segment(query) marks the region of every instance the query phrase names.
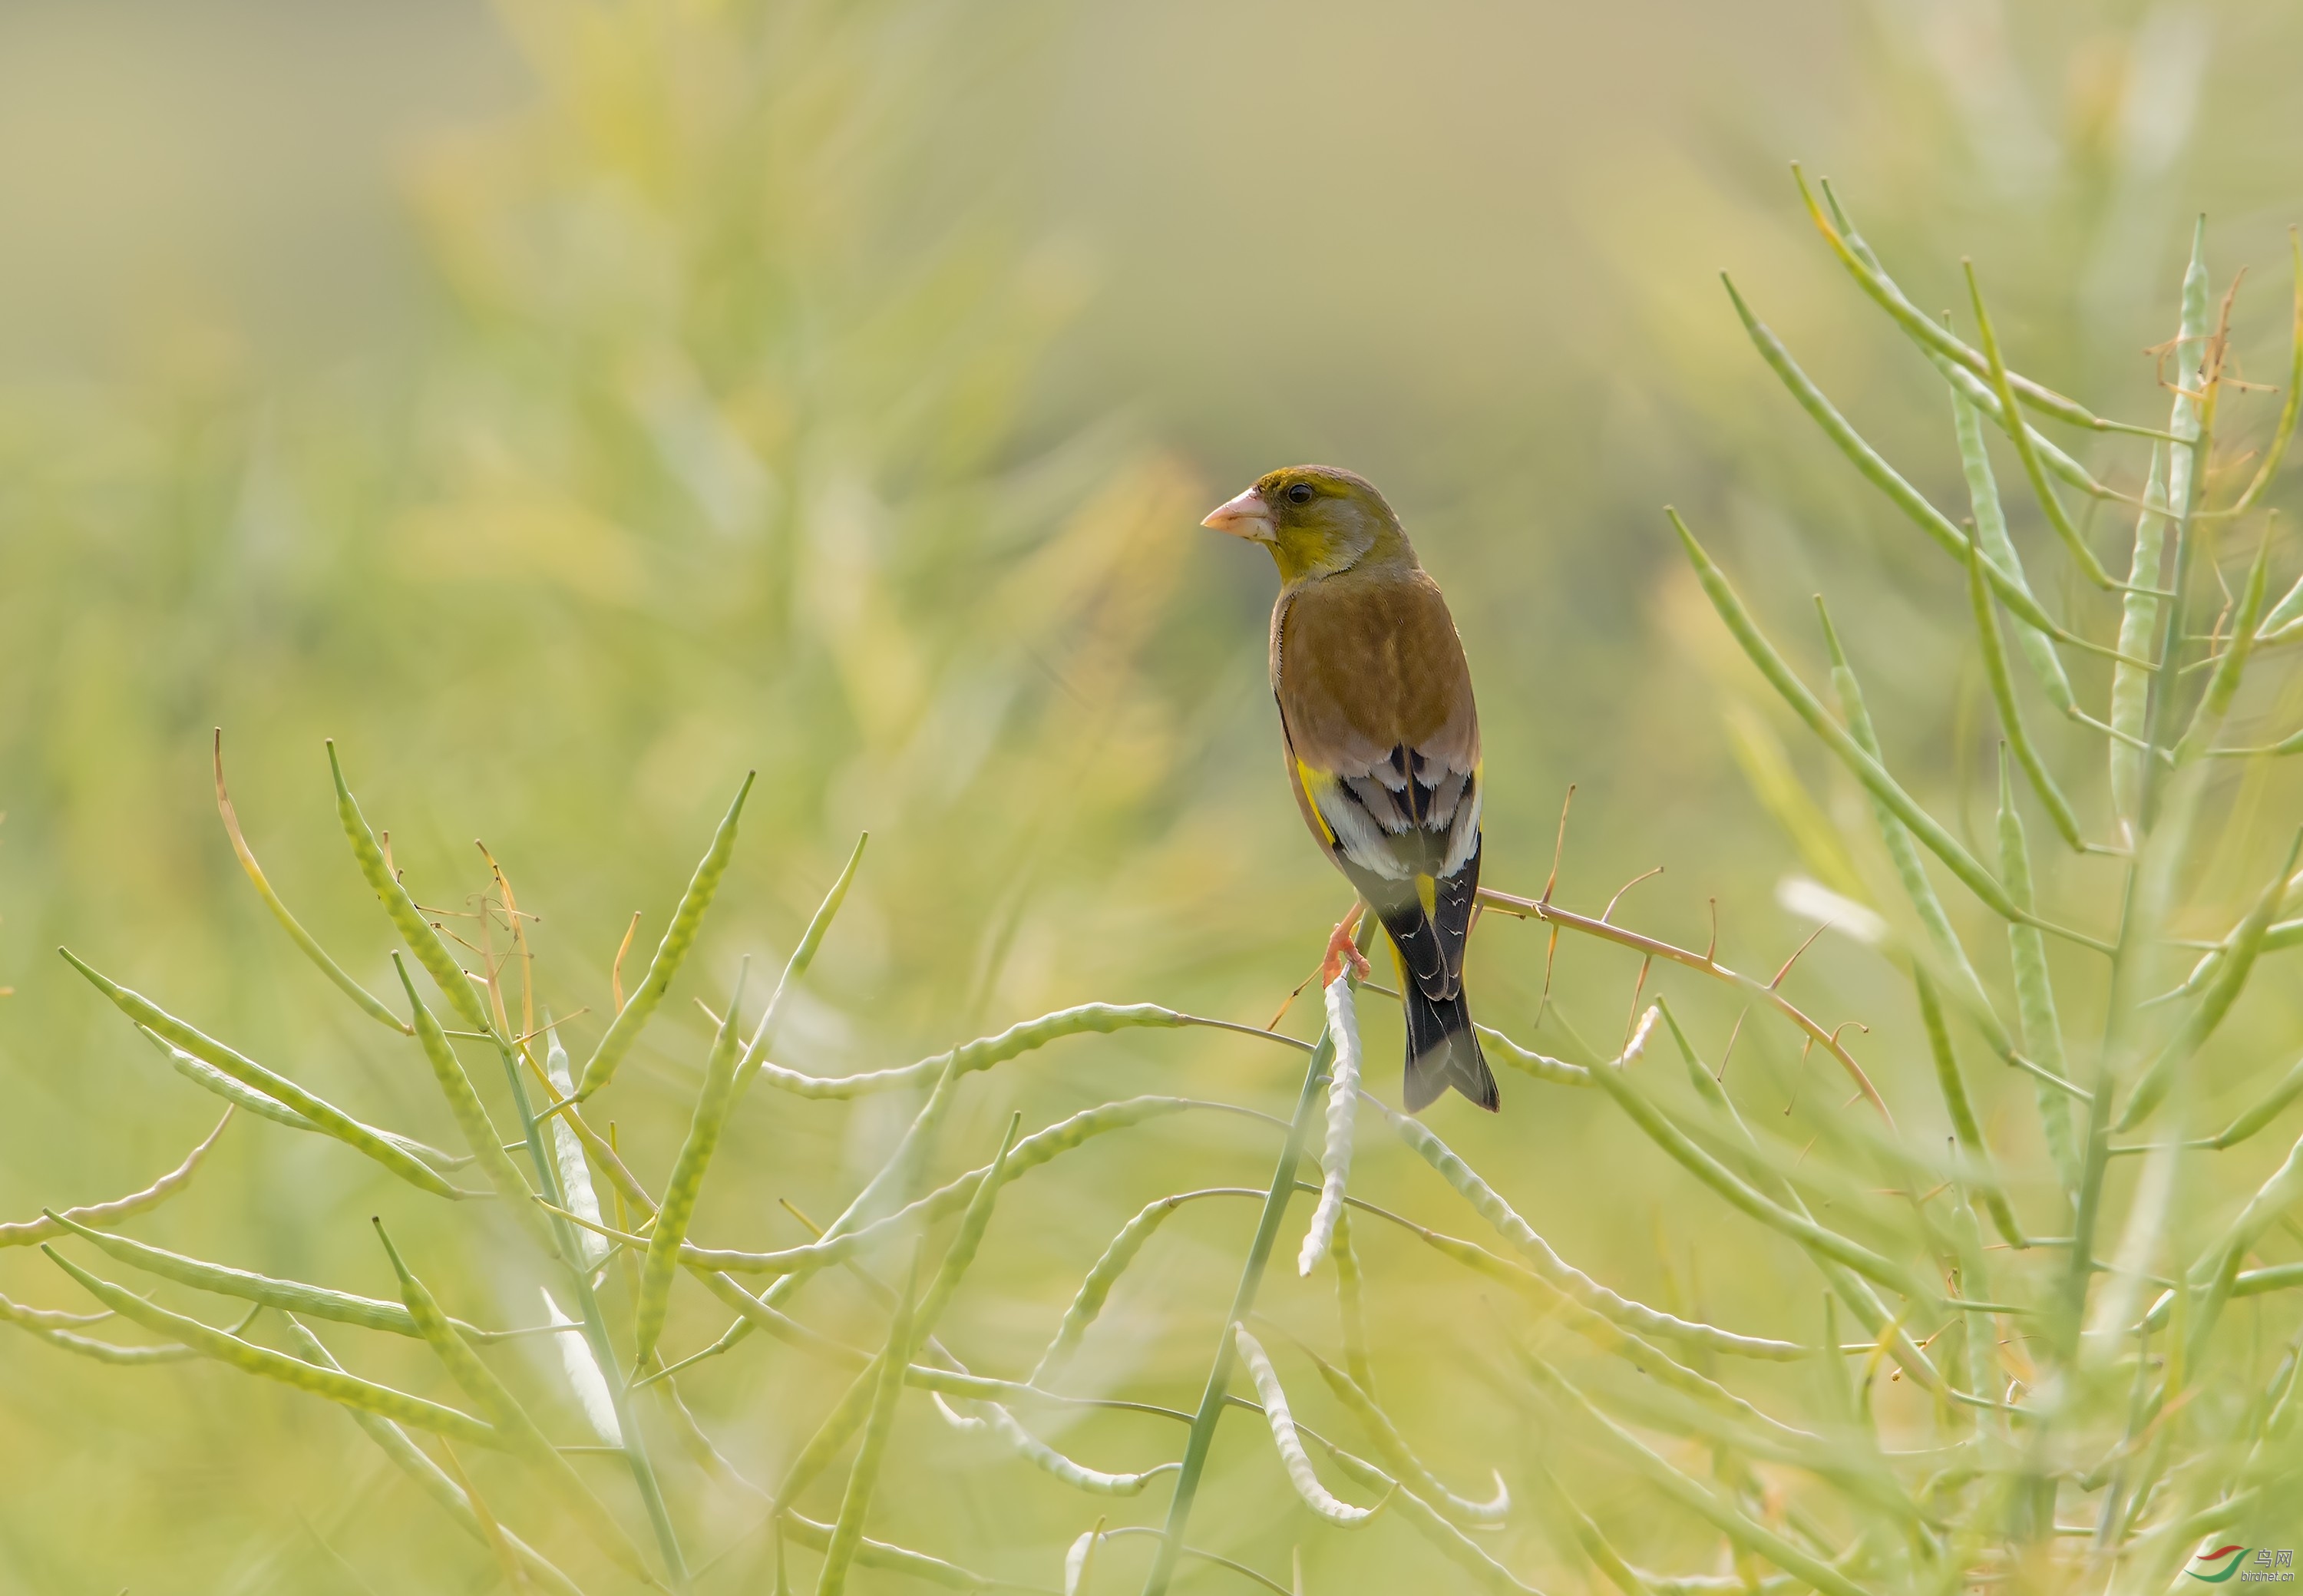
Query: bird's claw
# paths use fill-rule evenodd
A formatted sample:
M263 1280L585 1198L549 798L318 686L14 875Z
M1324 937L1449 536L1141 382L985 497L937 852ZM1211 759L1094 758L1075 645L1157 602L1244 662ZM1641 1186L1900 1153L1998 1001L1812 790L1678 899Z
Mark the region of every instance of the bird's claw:
M1323 990L1333 984L1341 975L1347 961L1355 979L1364 981L1371 974L1369 961L1354 943L1360 915L1354 913L1337 924L1331 933L1319 974L1319 981Z

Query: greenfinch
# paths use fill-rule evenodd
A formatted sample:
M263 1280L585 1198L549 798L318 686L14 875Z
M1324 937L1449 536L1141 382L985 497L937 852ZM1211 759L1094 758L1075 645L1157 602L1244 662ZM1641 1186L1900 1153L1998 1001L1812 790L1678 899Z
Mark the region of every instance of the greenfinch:
M1319 465L1276 469L1206 517L1203 525L1267 546L1282 581L1270 621L1270 675L1281 721L1287 779L1306 823L1387 933L1399 969L1407 1033L1404 1102L1417 1112L1452 1087L1485 1110L1498 1108L1498 1089L1478 1042L1462 984L1463 961L1480 872L1481 748L1471 676L1460 639L1440 590L1421 566L1398 519L1372 484L1348 471ZM1348 950L1341 925L1330 956Z

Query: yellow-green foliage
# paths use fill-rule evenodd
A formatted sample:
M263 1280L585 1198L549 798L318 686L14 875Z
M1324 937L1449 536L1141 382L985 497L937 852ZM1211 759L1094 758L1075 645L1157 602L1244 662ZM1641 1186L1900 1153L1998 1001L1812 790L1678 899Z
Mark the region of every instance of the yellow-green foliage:
M324 374L153 332L119 371L37 381L0 303L0 1586L45 1591L684 1590L1911 1592L2164 1590L2199 1547L2293 1539L2303 1023L2286 993L2303 781L2303 592L2282 452L2298 412L2283 224L2301 152L2273 115L2303 26L2282 6L2017 15L2004 35L1890 14L1826 44L1716 7L1629 46L1445 7L1327 19L756 0L507 4L508 102L401 163L416 301ZM1455 602L1487 712L1489 905L1470 958L1504 1111L1396 1115L1397 1021L1367 987L1281 1005L1345 904L1286 805L1261 685L1265 578L1192 523L1255 471L1316 455L1384 481ZM1790 105L1825 106L1838 190L1773 167ZM1078 254L1040 231L1119 239L1081 323ZM1734 76L1787 41L1801 95ZM8 115L46 63L7 33ZM1337 1026L1373 1102L1328 1094ZM1683 127L1636 113L1660 83L1696 107ZM15 225L1 285L45 237Z

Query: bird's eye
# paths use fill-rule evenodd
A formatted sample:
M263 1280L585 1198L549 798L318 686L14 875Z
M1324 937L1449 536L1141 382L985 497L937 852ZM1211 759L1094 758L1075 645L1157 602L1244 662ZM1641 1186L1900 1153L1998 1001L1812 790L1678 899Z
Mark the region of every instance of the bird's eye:
M1309 502L1314 496L1314 490L1310 485L1299 482L1289 486L1286 491L1286 497L1290 502L1300 505Z

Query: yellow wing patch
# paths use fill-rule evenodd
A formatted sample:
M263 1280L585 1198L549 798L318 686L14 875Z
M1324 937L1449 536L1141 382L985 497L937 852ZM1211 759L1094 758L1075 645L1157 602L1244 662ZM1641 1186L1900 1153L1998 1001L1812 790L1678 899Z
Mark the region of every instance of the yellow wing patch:
M1307 799L1310 816L1319 831L1324 842L1332 849L1337 845L1337 836L1321 810L1318 799L1322 790L1338 784L1333 773L1315 770L1299 757L1295 762L1296 775Z
M1418 898L1427 918L1436 918L1436 881L1431 875L1420 874L1415 877L1415 887Z

